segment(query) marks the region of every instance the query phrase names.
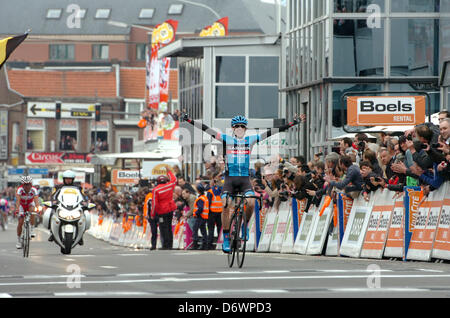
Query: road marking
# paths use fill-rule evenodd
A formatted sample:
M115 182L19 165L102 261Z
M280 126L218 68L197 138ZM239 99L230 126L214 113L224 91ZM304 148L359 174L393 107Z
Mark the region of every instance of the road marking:
M384 292L382 293L389 292L426 292L431 290L427 288L330 288L327 290L331 291L340 292Z
M110 266L106 265L104 266L100 266L101 268L110 269L115 269L119 267L114 266Z

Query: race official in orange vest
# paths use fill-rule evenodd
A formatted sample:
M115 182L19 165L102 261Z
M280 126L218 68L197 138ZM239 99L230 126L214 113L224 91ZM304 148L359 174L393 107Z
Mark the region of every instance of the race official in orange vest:
M207 197L205 194L205 189L202 184L198 184L196 188L199 194L194 204L193 216L195 219L193 230L193 236L192 234L193 244L189 249L198 249L207 250L207 239L208 235L206 226L209 214L209 202ZM199 229L202 235L202 246L199 245L199 238L198 233Z
M157 231L158 219L156 218L151 218L150 216L150 212L152 209L152 205L153 193L151 190L146 196L144 202L143 208L144 226L144 233L146 233L147 225L147 219L150 224L151 234L151 245L150 250L152 250L156 249L157 241Z
M213 243L214 239L214 227L217 226L217 233L219 233L222 227L221 214L223 210L223 205L221 197L222 192L223 188L217 184L220 182L214 177L211 181L211 188L207 192L207 196L209 203L210 211L207 223L208 229L208 249L214 249Z

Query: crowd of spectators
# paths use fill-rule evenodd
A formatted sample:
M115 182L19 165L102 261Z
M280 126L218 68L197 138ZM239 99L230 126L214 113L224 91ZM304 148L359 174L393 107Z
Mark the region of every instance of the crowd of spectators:
M355 199L360 193L368 201L372 192L380 188L386 188L391 191L402 192L404 186L421 186L426 197L431 191L437 190L445 181L450 181L450 113L442 110L439 114L439 126L427 123L418 126L399 135L381 134L377 141L370 140L366 134L358 133L352 138L343 138L333 152L327 154L317 153L311 161L307 162L303 156L297 156L283 159L279 156L272 157L268 162L258 161L251 171L251 179L255 192L262 197L263 208L277 207L289 198L306 199L306 212L312 204L318 206L324 194L332 194L332 190L340 189ZM148 186L127 188L118 190L108 182L85 191L91 202L95 203L98 214L111 216L120 221L124 214L133 214L142 215L146 195L156 186L156 182L150 179ZM204 163L205 173L194 180L188 180L178 166L172 167L178 180L174 192L174 199L177 206L174 216L179 219L183 215L191 219L195 201L198 196L197 186L200 182L207 191L213 185L223 186L223 176L225 165L222 159L214 156ZM14 188L6 188L1 196L13 199ZM43 200L49 199L50 191L42 190L40 194Z

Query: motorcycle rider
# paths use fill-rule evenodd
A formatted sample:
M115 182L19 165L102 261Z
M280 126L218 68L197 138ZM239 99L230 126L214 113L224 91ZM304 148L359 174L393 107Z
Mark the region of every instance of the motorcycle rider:
M63 187L74 187L78 189L82 195L84 200L85 201L81 204L85 204L88 200L88 197L84 194L83 189L81 186L73 184L76 176L74 172L70 170L67 170L62 173L63 182L62 184L55 187L51 197L53 202L56 201L59 194ZM52 232L48 240L50 242L54 241L54 237ZM78 245L83 246L84 242L82 237ZM50 215L50 221L54 212L53 210ZM50 229L51 231L50 225L51 227L51 222L49 222L48 229Z

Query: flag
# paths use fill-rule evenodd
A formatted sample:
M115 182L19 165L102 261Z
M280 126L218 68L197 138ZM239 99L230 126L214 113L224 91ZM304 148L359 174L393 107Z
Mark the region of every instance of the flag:
M228 17L225 17L218 20L212 25L206 27L201 31L199 35L200 37L211 36L227 36L228 34Z
M28 35L28 33L18 36L14 37L10 37L0 40L0 69L6 61L10 55L16 48L22 42L23 42Z

